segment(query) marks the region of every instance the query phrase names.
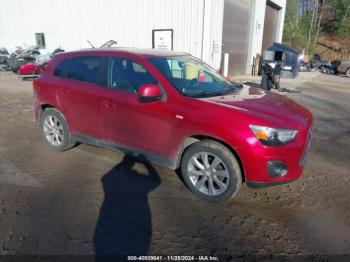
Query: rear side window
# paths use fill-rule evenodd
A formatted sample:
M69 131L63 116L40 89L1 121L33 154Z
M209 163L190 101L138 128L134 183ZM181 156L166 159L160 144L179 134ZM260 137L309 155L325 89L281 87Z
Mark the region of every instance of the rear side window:
M60 77L64 77L64 75L65 69L67 65L69 60L67 58L65 61L64 59L61 63L60 62L54 70L53 73L53 75Z
M102 63L102 59L101 57L91 56L86 56L82 57L78 57L72 58L68 66L67 71L66 77L70 79L78 80L79 81L86 82L94 84L98 84L99 80L99 74Z

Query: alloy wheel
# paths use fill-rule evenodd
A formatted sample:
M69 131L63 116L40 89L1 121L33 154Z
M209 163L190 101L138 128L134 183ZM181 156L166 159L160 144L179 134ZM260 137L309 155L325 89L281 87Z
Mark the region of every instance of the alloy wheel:
M43 122L43 131L46 138L48 142L52 145L56 147L61 145L64 141L64 130L62 125L57 117L52 115L47 115L49 116L46 116Z
M228 187L229 183L229 173L227 168L225 164L221 158L216 155L212 153L206 152L200 152L193 155L190 160L188 164L187 170L187 174L191 182L196 189L201 192L209 196L214 196L219 195L225 192Z

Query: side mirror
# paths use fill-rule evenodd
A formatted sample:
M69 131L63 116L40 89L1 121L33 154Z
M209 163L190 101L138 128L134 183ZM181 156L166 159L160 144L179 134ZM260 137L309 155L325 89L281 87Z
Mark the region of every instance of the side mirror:
M138 95L141 102L149 102L159 100L162 98L162 94L160 89L158 85L152 84L147 84L140 86L140 87L138 91Z

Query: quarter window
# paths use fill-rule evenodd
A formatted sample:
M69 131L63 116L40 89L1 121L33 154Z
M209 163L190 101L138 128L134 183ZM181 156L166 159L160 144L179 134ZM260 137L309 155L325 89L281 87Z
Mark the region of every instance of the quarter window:
M127 59L117 58L112 58L110 65L110 87L113 88L118 89L129 92L136 93L141 85L146 84L157 84L157 80L140 64L133 61Z
M101 57L89 56L83 56L85 57L80 57L72 58L67 70L67 78L90 83L94 84L98 84L99 74L100 68L102 63L102 59Z
M65 69L67 65L69 60L67 59L65 60L64 60L60 63L58 65L54 70L53 73L53 75L60 77L64 77L64 75Z

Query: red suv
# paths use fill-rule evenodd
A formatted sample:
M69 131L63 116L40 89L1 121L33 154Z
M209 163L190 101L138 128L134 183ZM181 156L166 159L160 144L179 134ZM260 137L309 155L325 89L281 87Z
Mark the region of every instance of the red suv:
M174 169L180 168L184 181L192 192L205 199L213 201L225 200L235 195L244 181L248 186L257 188L286 183L299 178L302 173L310 138L310 132L313 120L312 114L306 109L284 96L228 81L203 62L187 54L163 51L132 49L91 49L55 55L44 74L33 83L34 93L35 115L40 127L43 137L51 148L61 151L68 149L80 142L112 149L138 156L155 163Z

